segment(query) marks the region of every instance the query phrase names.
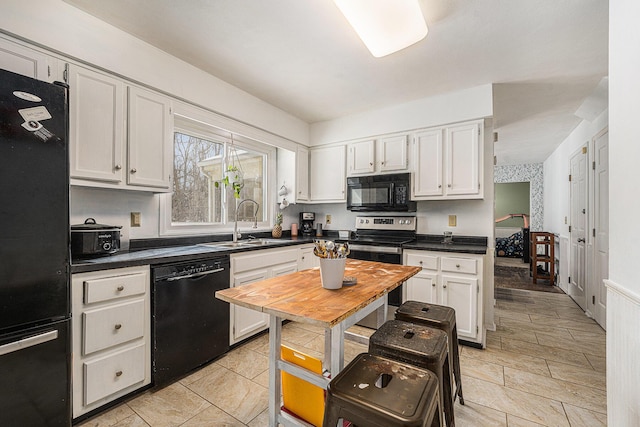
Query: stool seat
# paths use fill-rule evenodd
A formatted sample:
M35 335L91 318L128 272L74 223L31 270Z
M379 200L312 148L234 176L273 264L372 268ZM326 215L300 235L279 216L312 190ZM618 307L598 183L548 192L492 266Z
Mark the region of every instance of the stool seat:
M455 426L453 405L454 399L451 389L451 372L449 360L448 337L444 331L424 325L396 320L388 320L369 338L369 353L385 357L426 369L434 373L438 379L441 403L441 407L444 412L447 426Z
M396 310L395 319L425 325L440 329L448 334L449 348L451 362L451 366L453 373L452 377L455 379L456 389L454 396L454 401L457 396L461 405L465 405L462 390L457 332L455 310L450 307L416 301L406 301Z
M363 353L359 355L332 380L327 389L327 396L323 427L335 427L340 419L347 420L358 426L372 426L381 427L410 426L433 427L442 425L438 379L432 372L387 358Z

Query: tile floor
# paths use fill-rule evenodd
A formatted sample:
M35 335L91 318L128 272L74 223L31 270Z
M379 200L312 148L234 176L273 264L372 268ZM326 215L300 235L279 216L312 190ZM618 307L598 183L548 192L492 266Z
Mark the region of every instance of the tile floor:
M483 350L461 346L461 365L465 406L456 402L455 413L457 427L598 426L606 426L605 332L585 315L567 295L518 290L512 290L498 298L495 312L497 330L488 334L487 348ZM210 365L175 383L158 391L148 391L86 422L82 426L198 427L211 426L267 426L268 370L268 337L264 335L235 349ZM298 323L289 323L283 329L283 340L291 346L320 358L324 342L321 329ZM347 342L345 358L349 360L367 349L363 345Z

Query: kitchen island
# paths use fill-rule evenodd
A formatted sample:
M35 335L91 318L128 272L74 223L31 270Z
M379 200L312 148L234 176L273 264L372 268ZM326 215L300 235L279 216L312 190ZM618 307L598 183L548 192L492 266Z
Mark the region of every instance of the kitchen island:
M257 282L239 287L216 291L216 297L225 301L265 313L270 316L269 339L269 360L270 364L269 381L269 418L271 427L280 423L287 425L295 424L295 419L280 411L280 399L281 393L280 372L284 370L313 384L325 388L329 381L325 376L314 374L281 359L280 354L282 320L291 320L316 325L325 328L325 346L323 366L328 375L334 376L344 367L344 341L346 329L350 327L370 313L377 312L379 324L386 320L387 304L387 294L420 271L420 267L414 267L348 259L344 275L357 278L357 284L334 290L322 289L319 268L314 268Z

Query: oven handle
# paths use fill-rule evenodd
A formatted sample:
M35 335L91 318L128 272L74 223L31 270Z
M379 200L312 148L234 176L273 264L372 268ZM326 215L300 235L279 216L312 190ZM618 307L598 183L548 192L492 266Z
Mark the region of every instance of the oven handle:
M402 247L394 247L374 246L366 245L350 244L349 247L350 251L358 251L376 253L402 254Z

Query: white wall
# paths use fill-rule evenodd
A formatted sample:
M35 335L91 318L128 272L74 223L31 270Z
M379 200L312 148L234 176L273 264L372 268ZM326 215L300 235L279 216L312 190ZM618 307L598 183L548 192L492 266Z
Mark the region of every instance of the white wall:
M3 0L0 15L0 30L79 60L102 68L192 102L219 113L299 143L308 145L309 128L307 123L257 98L102 21L59 0Z
M568 225L570 211L569 200L569 161L572 154L582 146L589 143L596 134L607 126L609 118L608 110L606 110L591 122L585 121L581 122L567 138L545 161L543 165L544 179L544 230L557 233L562 237L568 237ZM565 225L565 216L568 220Z
M609 23L610 32L609 43L609 116L610 240L610 278L608 283L607 332L607 401L608 426L640 426L640 366L637 362L637 357L640 352L640 334L637 329L640 322L640 280L638 274L638 261L640 257L640 228L637 221L640 210L640 151L638 117L640 109L640 58L638 51L640 44L640 3L636 0L609 0Z
M492 84L476 87L427 98L352 115L329 121L313 123L310 128L310 142L312 146L355 139L384 134L442 125L493 116Z

